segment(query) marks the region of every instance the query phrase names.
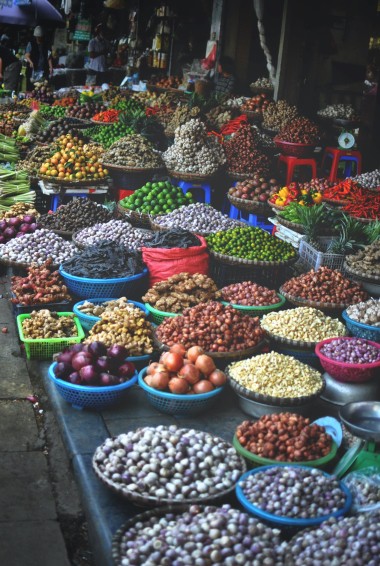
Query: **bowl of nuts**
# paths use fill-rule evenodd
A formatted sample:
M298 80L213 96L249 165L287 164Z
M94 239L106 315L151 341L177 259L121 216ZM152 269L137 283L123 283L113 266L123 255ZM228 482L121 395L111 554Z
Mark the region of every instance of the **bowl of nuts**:
M271 526L283 529L302 529L319 525L324 521L332 517L338 518L348 513L352 504L352 496L348 487L334 476L318 469L296 464L290 465L277 464L275 465L261 466L245 473L240 479L236 487L236 496L246 510Z
M320 342L316 345L315 351L320 360L321 365L330 376L342 382L355 382L359 383L367 381L377 376L380 369L380 344L366 339L354 337L341 337L327 339Z
M291 412L264 414L257 421L245 420L237 428L233 440L233 444L238 453L244 457L250 467L254 467L280 463L296 463L311 467L325 467L336 455L338 446L324 427L310 422L310 418Z
M100 315L107 309L122 308L126 308L128 305L137 307L142 310L146 317L149 315L148 311L142 303L126 299L126 297L121 297L120 299L104 298L93 298L80 301L74 304L73 311L80 321L83 329L89 331L100 319Z

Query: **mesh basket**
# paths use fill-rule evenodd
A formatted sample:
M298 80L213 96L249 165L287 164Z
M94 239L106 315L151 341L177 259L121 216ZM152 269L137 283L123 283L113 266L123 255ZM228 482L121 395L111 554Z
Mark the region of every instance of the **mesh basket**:
M348 330L351 335L356 337L374 341L376 342L380 342L380 327L371 326L366 324L360 323L350 318L345 309L342 313L342 317L346 326Z
M244 314L255 317L257 316L261 316L268 313L281 308L285 304L286 300L284 296L278 293L276 295L280 298L278 303L265 306L248 306L235 304L225 301L221 301L223 305L230 306Z
M345 256L340 254L327 253L323 251L318 251L304 239L301 238L299 248L299 255L303 262L315 270L322 266L326 266L332 269L337 269L343 272L343 267ZM320 241L321 248L326 250L328 244L327 240L331 240L329 237L325 242L322 238Z
M56 362L49 366L48 373L49 379L54 383L57 390L62 397L75 408L80 409L87 409L100 410L105 409L123 399L127 390L137 382L137 371L131 379L121 384L113 386L98 386L98 387L78 385L56 378L54 374L54 369Z
M166 318L173 317L180 315L182 313L171 313L158 310L153 307L148 303L145 303L145 307L151 317L153 322L159 325L163 322Z
M122 296L140 296L147 281L148 270L144 268L143 272L130 277L126 277L110 279L92 279L74 276L67 273L60 266L59 272L70 293L81 299L92 296L101 298L104 297L118 298Z
M87 301L96 305L99 305L105 302L116 300L113 298L89 298L75 303L73 307L73 311L80 321L82 326L85 331L90 331L94 324L100 320L100 317L83 313L79 308L83 303ZM136 301L128 300L127 302L132 304L139 308L143 311L146 316L148 316L149 312L142 303Z
M219 387L208 393L189 395L180 395L157 390L147 385L144 380L147 368L143 368L138 375L138 382L141 388L145 391L147 399L154 408L161 412L172 415L195 415L209 408L213 404L217 397L222 391L224 387Z
M69 346L75 343L80 343L85 336L84 332L78 317L74 316L73 320L77 329L78 336L62 338L38 339L28 339L24 337L22 325L24 319L31 318L31 314L22 314L17 316L17 325L20 339L24 344L27 359L31 359L48 360L52 358L53 354L60 352L67 346ZM69 312L57 312L58 317L65 316L72 316L73 313Z
M272 288L279 288L284 282L293 277L294 273L290 265L261 267L263 266L242 266L236 265L232 267L219 261L210 255L209 271L209 275L215 282L219 289L230 284L252 280L258 284Z

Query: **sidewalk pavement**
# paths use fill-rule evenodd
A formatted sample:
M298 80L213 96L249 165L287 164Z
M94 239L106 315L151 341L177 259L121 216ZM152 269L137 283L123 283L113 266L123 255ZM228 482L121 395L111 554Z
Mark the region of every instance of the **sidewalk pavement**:
M25 398L33 393L26 363L21 354L11 308L7 299L0 300L0 328L8 329L6 333L1 332L0 365L0 455L1 459L0 474L0 564L6 566L70 566L64 540L58 521L54 495L50 481L44 442L32 403ZM0 294L5 294L7 289L0 283Z

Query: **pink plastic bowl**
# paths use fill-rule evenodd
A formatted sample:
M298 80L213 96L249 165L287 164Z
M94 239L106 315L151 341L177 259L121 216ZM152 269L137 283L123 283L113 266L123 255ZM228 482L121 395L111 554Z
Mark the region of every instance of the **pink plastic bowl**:
M372 363L354 364L337 361L327 357L321 352L321 348L326 344L330 343L337 339L350 340L357 340L357 337L340 337L338 338L331 338L318 342L315 348L315 352L318 357L323 368L330 376L341 382L356 382L358 383L368 381L377 376L380 377L380 360ZM365 342L374 346L380 350L380 345L379 343L363 339Z

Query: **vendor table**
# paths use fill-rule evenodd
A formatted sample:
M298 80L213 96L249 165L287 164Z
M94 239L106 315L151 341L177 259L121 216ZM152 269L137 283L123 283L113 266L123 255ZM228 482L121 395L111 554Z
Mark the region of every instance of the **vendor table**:
M55 211L62 202L64 197L79 197L86 198L91 195L106 195L110 189L110 185L106 182L100 185L92 186L82 186L79 182L77 187L72 186L66 186L62 183L58 185L53 182L51 183L40 180L38 184L41 190L42 194L51 196L51 203L50 210Z

